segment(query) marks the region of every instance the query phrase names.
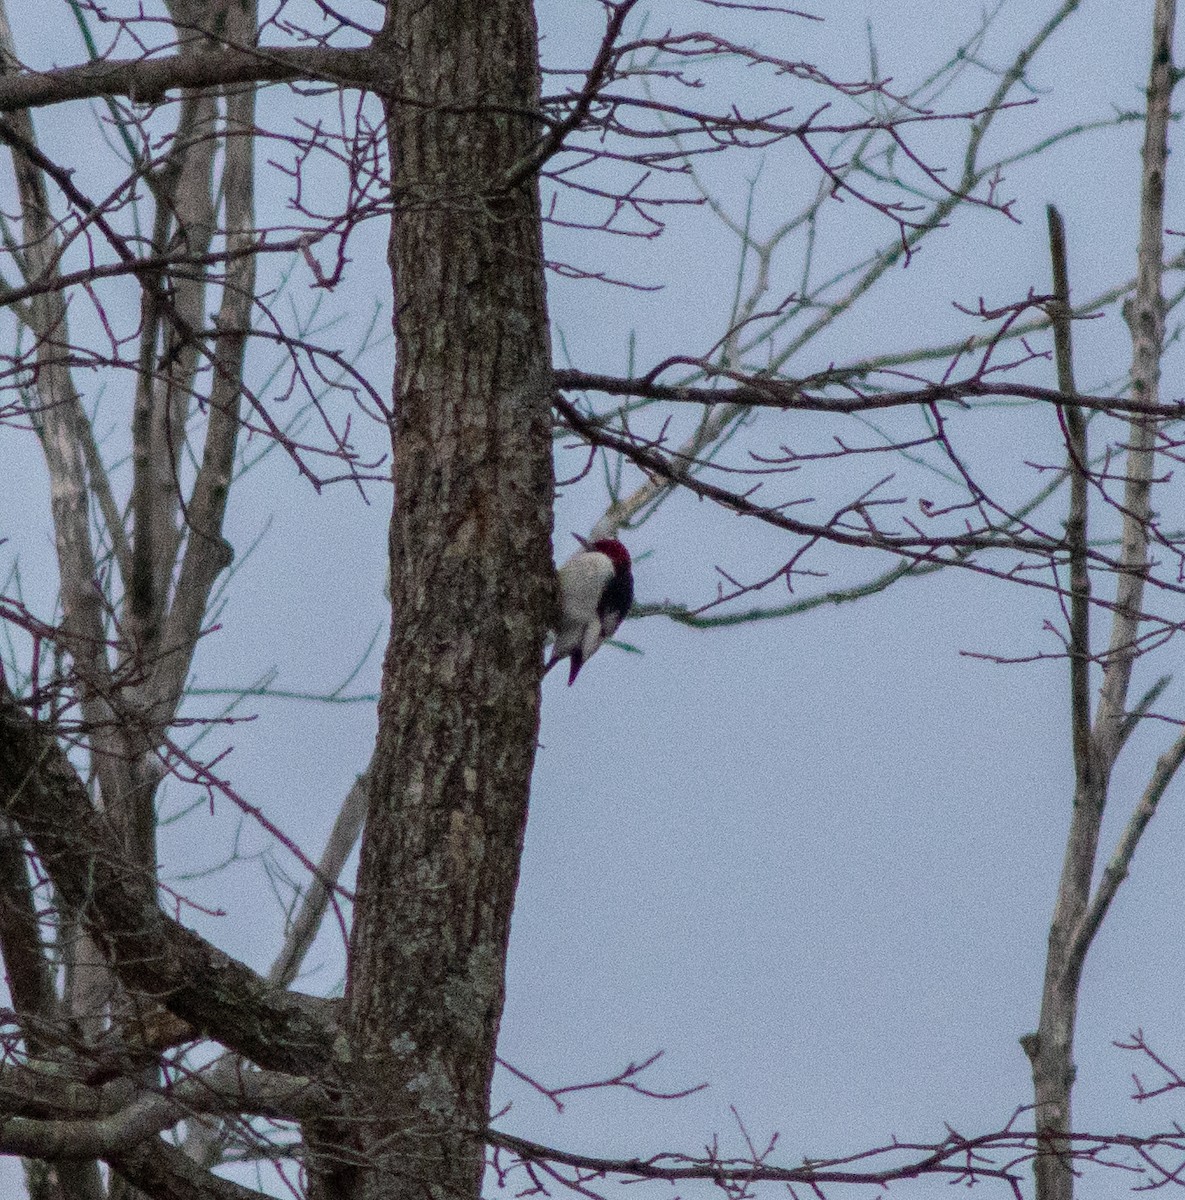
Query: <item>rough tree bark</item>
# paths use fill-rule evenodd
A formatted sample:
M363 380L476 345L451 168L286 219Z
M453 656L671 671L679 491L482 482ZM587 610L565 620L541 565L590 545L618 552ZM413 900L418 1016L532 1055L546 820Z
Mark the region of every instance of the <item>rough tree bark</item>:
M478 1197L495 1043L503 1003L504 965L536 741L541 650L552 598L551 525L550 358L537 190L533 180L508 189L500 184L538 137L539 76L534 15L528 0L395 1L381 40L390 56L389 138L395 206L389 254L395 289L397 370L392 428L396 504L390 531L392 618L361 863L347 997L353 1032L355 1144L363 1167L322 1160L319 1194L328 1197Z

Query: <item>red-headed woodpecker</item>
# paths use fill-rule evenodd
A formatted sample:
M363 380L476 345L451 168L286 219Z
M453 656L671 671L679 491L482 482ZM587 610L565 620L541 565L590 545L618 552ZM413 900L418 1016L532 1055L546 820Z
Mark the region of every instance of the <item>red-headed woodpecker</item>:
M583 547L559 568L561 614L551 656L544 670L549 670L562 659L570 658L569 686L574 682L583 665L607 638L611 637L629 612L633 601L633 582L630 553L617 539L600 539L589 543L578 537Z

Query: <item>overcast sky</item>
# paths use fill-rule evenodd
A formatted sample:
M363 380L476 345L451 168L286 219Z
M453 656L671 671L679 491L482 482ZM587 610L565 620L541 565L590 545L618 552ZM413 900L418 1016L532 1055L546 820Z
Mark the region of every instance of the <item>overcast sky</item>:
M700 633L653 616L621 630L640 655L605 648L569 690L558 671L544 681L544 718L513 938L501 1056L549 1084L596 1079L662 1048L654 1086L712 1085L687 1100L660 1104L614 1093L576 1097L562 1116L501 1075L494 1104L514 1103L502 1126L546 1142L613 1155L701 1149L715 1131L739 1151L733 1106L759 1141L780 1130L780 1161L850 1152L892 1139L941 1140L946 1122L967 1134L998 1128L1032 1095L1019 1037L1036 1027L1044 946L1072 788L1064 663L1000 667L962 652L1023 655L1051 647L1041 622L1057 615L1041 595L953 571L899 584L880 596L779 621ZM275 668L277 687L313 692L335 688L379 639L347 693L374 692L387 615L382 586L389 490L376 483L365 501L345 485L315 497L278 453L243 479L228 519L241 564L196 668L199 687L246 686ZM952 304L1000 304L1049 287L1043 208L1055 201L1066 215L1075 296L1095 294L1134 273L1139 125L1082 137L1006 172L1019 224L985 211L960 216L788 368L792 374L979 332ZM1176 850L1185 835L1179 784L1170 790L1086 967L1080 1012L1076 1121L1085 1129L1161 1129L1177 1114L1171 1101L1139 1109L1128 1099L1133 1061L1111 1045L1139 1027L1182 1067L1185 891ZM548 256L662 288L654 293L552 278L556 358L587 369L625 372L632 351L643 370L674 352L702 354L724 331L735 281L736 247L706 211L673 211L664 238L643 242L552 229ZM257 720L213 733L202 749L235 748L226 766L234 785L316 855L341 798L370 755L374 705L263 700L244 706ZM865 75L870 27L882 72L904 90L935 70L981 18L980 6L929 0L855 0L810 6L823 23L695 9L697 23L766 38L788 58L816 61L838 76ZM993 138L1017 149L1064 127L1140 106L1151 3L1093 0L1056 33L1030 71L1032 106L1000 117ZM236 814L200 808L163 832L165 874L173 886L232 915L194 921L228 950L266 967L284 918L259 859L261 831L242 828L237 861L207 877L234 845ZM716 567L755 579L787 556L780 535L682 498L625 538L635 554L638 601L705 603L717 588ZM0 574L17 555L31 601L52 612L47 532L26 516L45 509L46 489L27 439L1 429ZM1017 495L1040 484L1023 462L1029 438L1053 462L1058 434L1049 413L1013 409L984 418L976 452ZM539 6L548 63L573 67L590 58L601 8L588 0L547 0ZM756 192L755 227L773 229L818 183L805 155L781 152L766 162ZM891 223L850 201L827 208L816 251L836 264L893 239ZM1087 391L1123 376L1131 351L1115 309L1077 334L1079 383ZM349 283L325 303L350 314L342 349L384 289L379 228L359 234ZM1160 723L1136 736L1117 773L1105 853L1174 730ZM596 470L558 498L555 553L563 559L604 510L605 488ZM1055 5L1004 4L982 57L1001 67ZM87 177L103 147L62 141L78 111L37 114L46 148ZM705 163L705 177L738 220L757 158ZM19 47L29 60L75 61L74 39L35 41L32 0L12 6ZM801 582L800 595L873 576L891 560L823 557L832 577ZM341 982L340 938L327 928L301 986L320 991ZM805 435L792 417L770 416L745 432L738 454ZM991 92L988 75L972 69L945 103L956 111ZM932 161L959 148L956 126L918 134ZM1140 669L1137 687L1178 666L1176 641ZM787 247L780 290L795 289L802 243ZM384 343L365 359L382 389L390 349ZM653 3L651 28L674 24L682 7ZM1181 228L1179 182L1170 176L1168 224ZM293 303L309 307L312 279L296 270ZM291 93L273 88L266 107L296 111ZM214 712L223 701L198 697L193 712ZM561 451L561 476L583 460ZM1052 386L1052 366L1029 371ZM1179 396L1171 366L1165 396Z

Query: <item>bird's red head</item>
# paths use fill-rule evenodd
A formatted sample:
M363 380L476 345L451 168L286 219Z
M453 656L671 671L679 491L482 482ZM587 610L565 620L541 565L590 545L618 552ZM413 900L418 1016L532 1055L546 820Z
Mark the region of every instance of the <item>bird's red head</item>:
M627 548L618 539L599 539L588 544L588 549L597 551L608 557L618 571L631 566L631 557Z

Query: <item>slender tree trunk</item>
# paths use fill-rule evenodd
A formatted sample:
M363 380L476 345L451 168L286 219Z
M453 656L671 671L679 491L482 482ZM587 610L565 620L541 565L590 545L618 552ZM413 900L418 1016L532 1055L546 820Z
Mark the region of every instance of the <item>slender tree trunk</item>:
M390 244L397 356L393 440L395 501L390 533L392 630L386 656L347 991L355 1067L350 1135L357 1158L314 1169L314 1191L353 1198L479 1197L496 1037L503 1004L505 959L537 732L542 642L552 600L550 362L537 191L533 182L503 192L498 181L538 138L539 79L534 15L529 0L392 0L383 39L391 54L390 144L395 211Z
M1156 521L1151 502L1157 429L1155 419L1133 416L1127 441L1121 549L1124 568L1117 581L1109 649L1093 726L1087 697L1090 642L1086 619L1086 573L1080 562L1085 545L1086 497L1085 477L1076 477L1068 536L1081 544L1072 554L1072 603L1076 614L1071 639L1074 750L1077 778L1070 828L1048 943L1039 1028L1021 1041L1031 1061L1037 1126L1043 1136L1043 1151L1033 1162L1037 1200L1072 1200L1074 1192L1073 1144L1063 1136L1073 1131L1071 1100L1075 1076L1073 1051L1080 983L1087 953L1114 891L1105 878L1092 895L1099 841L1112 770L1130 726L1128 700L1132 671L1137 655L1151 532ZM1163 242L1165 187L1172 91L1178 78L1172 61L1177 0L1156 0L1153 13L1152 48L1142 153L1141 224L1135 293L1126 310L1133 341L1132 396L1143 404L1157 404L1164 341ZM1166 770L1170 779L1182 760L1177 749L1159 761L1145 798L1129 823L1130 839L1120 876L1165 785L1156 778ZM1059 346L1059 387L1072 392L1068 326ZM1084 426L1070 458L1087 462ZM1068 292L1058 298L1063 311L1068 308Z

